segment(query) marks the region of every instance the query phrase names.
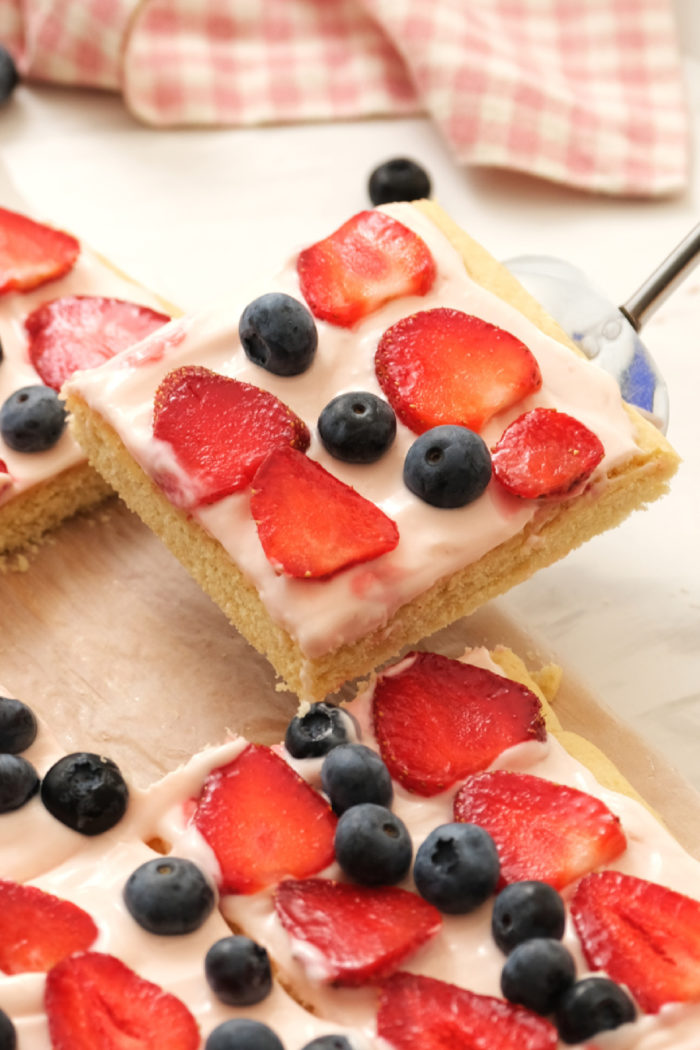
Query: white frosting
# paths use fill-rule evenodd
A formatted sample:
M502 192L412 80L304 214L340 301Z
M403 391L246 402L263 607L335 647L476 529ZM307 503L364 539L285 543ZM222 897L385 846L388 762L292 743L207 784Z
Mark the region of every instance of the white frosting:
M163 306L155 296L103 262L93 253L83 247L73 269L64 277L47 283L27 293L14 292L0 295L0 342L5 356L0 366L0 406L17 388L42 382L29 359L27 335L24 328L25 317L44 303L59 297L78 294L107 296L137 302L162 311ZM41 453L23 453L12 450L0 439L0 458L7 464L13 483L0 491L0 505L31 486L48 479L84 460L84 456L66 428L60 439L52 449Z
M510 421L534 406L556 407L577 417L598 435L606 454L593 479L598 481L636 451L633 429L613 380L538 330L517 310L470 279L457 252L431 221L410 205L388 205L386 210L421 236L437 261L437 279L426 297L403 297L384 306L349 330L318 321L319 348L311 368L302 376L279 378L249 362L241 348L237 332L240 315L247 302L264 291L281 290L302 299L293 259L272 282L205 314L174 322L139 345L139 360L128 350L93 373L79 373L68 385L112 424L135 459L155 479L165 470L183 479L169 444L154 439L152 430L153 394L166 373L185 364L199 364L270 390L305 420L313 436L309 454L380 507L397 523L401 539L396 550L323 581L296 580L276 575L263 552L249 508L247 490L193 511L194 517L216 538L256 587L272 619L286 629L307 656L314 658L387 623L397 609L441 578L474 561L518 532L537 514L538 504L510 497L494 482L480 499L466 508L443 510L429 506L412 495L402 482L403 461L415 435L399 422L397 440L381 461L371 467L343 464L325 452L314 429L322 408L340 392L361 389L381 394L374 371L374 354L382 332L405 315L443 305L475 314L512 332L536 354L543 377L543 389L492 420L484 429L483 438L492 446ZM169 332L170 346L162 347Z

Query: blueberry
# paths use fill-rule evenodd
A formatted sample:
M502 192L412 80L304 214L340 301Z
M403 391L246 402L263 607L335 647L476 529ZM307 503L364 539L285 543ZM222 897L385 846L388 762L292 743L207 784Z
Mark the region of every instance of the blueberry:
M267 950L251 939L242 935L235 935L221 938L209 950L205 958L205 973L207 981L218 998L226 1004L237 1006L249 1006L260 1002L270 993L272 985L271 969Z
M393 787L390 773L380 756L370 748L360 744L343 744L333 749L324 760L321 770L321 781L323 789L327 794L336 813L341 814L353 806L364 803L373 803L380 806L390 807L393 796Z
M38 384L21 388L8 397L0 410L0 433L6 444L15 451L27 453L46 451L54 446L61 436L66 424L66 412L63 403L54 390L46 386Z
M341 1035L325 1035L315 1039L305 1045L301 1050L353 1050L352 1045L346 1037Z
M431 190L431 183L427 172L413 160L405 158L395 158L383 163L372 171L369 181L369 195L373 206L398 201L411 201L429 197Z
M332 456L345 462L366 464L376 462L391 446L396 434L396 417L390 405L380 397L365 391L343 393L330 401L321 412L318 421L318 429L323 445Z
M224 1022L215 1028L208 1037L204 1046L204 1050L284 1050L283 1044L274 1032L266 1024L248 1019L232 1019Z
M432 428L418 437L409 449L405 459L403 479L410 491L429 504L442 508L452 508L464 506L476 500L485 490L490 480L492 469L490 452L482 438L474 432L464 427L449 424Z
M14 62L9 52L0 44L0 105L8 100L19 82L19 76Z
M0 1009L0 1050L15 1050L17 1044L15 1027L6 1013Z
M338 707L322 702L311 704L304 716L295 716L289 724L285 737L285 746L290 755L295 758L309 758L323 756L338 745L348 742L354 734L354 724L351 716Z
M123 897L128 910L136 922L149 932L163 936L175 936L190 933L200 928L213 910L215 903L215 893L210 883L198 866L190 860L172 856L165 856L148 861L139 866L129 877L124 887Z
M510 1002L522 1005L538 1013L545 1015L552 1013L557 1007L564 993L573 985L575 978L575 963L569 951L557 940L549 938L536 938L522 943L513 950L506 961L501 974L501 991Z
M13 698L0 697L0 752L18 754L30 747L36 738L37 730L37 720L31 709L21 701Z
M128 788L116 764L107 758L90 752L79 752L65 756L53 765L44 778L41 788L41 798L44 805L54 817L71 828L87 836L97 835L112 828L124 815L128 801Z
M414 878L419 894L441 911L450 914L464 914L474 910L494 893L499 877L500 865L497 851L491 836L483 829L473 824L451 823L436 828L430 833L418 849L414 866Z
M559 940L563 937L566 919L564 901L554 888L547 883L536 881L522 881L506 886L496 898L492 916L492 935L499 948L507 954L524 941L534 938L553 938Z
M621 987L606 977L593 976L582 979L567 990L562 997L557 1008L555 1019L561 1040L570 1044L577 1044L585 1041L603 1031L613 1029L635 1020L636 1010L632 1000Z
M272 292L258 297L245 308L239 322L239 336L247 357L256 364L276 375L289 376L300 374L308 369L314 357L318 339L315 323L309 310L298 300L284 293Z
M39 791L40 780L34 767L22 756L11 754L0 754L0 813L7 813L20 808Z
M412 856L412 843L407 829L403 822L387 808L373 803L362 803L347 810L338 821L335 837L335 849L336 859L347 876L362 885L389 885L400 881L409 872Z

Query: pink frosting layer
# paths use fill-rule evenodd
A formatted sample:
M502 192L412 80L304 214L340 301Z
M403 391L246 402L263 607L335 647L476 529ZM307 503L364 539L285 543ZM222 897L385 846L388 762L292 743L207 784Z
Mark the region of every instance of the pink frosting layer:
M67 295L102 295L136 302L159 310L163 308L156 296L113 269L88 249L82 248L76 264L65 277L51 281L27 293L12 292L0 296L0 340L4 354L0 369L0 406L17 388L42 382L29 359L24 321L29 314L47 301ZM13 451L0 439L0 457L8 467L13 482L3 488L0 476L0 505L29 488L84 460L81 450L66 429L54 448L42 453L24 453Z
M565 751L550 735L545 742L518 745L505 751L489 768L531 773L582 790L602 800L620 819L629 845L624 853L608 867L658 883L697 899L700 882L700 863L687 854L645 807L628 797L602 787L589 770ZM376 1010L376 992L374 988L338 989L323 983L323 961L308 945L293 941L281 926L273 907L271 890L251 895L229 895L220 902L225 917L268 948L287 984L322 1017L360 1031L371 1031ZM490 933L492 902L488 902L470 916L443 916L442 932L403 964L402 969L455 983L484 995L500 996L500 974L504 959ZM638 1021L594 1039L601 1050L695 1050L700 1023L700 1003L666 1005L658 1015L639 1016ZM409 828L415 850L435 826L451 821L454 789L432 798L421 798L395 783L393 809ZM187 822L185 808L176 805L162 814L156 827L178 855L192 855L217 878L217 862L197 831ZM246 745L239 737L223 748L205 752L169 778L168 797L174 798L177 779L184 777L188 798L194 794L197 779L201 785L208 770L227 763ZM376 747L370 716L371 688L347 707L359 724L362 743ZM321 759L293 760L281 746L276 750L310 783L320 789ZM569 921L564 939L575 958L579 977L587 972L577 935ZM464 659L502 674L485 650L472 650ZM345 878L336 863L319 874L331 878ZM415 889L409 876L403 884L406 889Z
M184 491L193 486L176 462L171 445L153 438L153 397L158 384L171 369L195 363L255 384L274 393L304 419L313 435L309 454L380 507L399 527L400 541L396 550L323 581L295 580L275 573L263 551L250 512L248 492L240 492L193 512L196 519L222 544L233 560L255 585L272 619L285 628L308 657L315 658L386 624L400 606L428 589L437 580L469 564L517 533L537 515L538 505L509 496L494 482L477 502L454 511L430 507L411 494L402 482L403 460L415 435L400 423L395 443L380 462L369 467L343 464L325 452L315 430L321 409L340 391L363 390L381 394L374 372L374 353L381 334L404 315L439 306L455 307L501 326L525 342L538 359L543 377L543 389L487 423L483 437L492 446L510 421L534 406L557 407L581 420L600 437L606 453L589 491L604 483L605 473L629 459L636 450L633 429L612 379L539 331L517 310L470 279L457 252L432 222L410 205L390 205L385 210L424 238L437 262L437 279L425 297L407 297L391 302L348 330L318 321L319 348L312 366L303 376L280 378L254 365L245 356L237 335L240 315L247 302L265 291L280 290L301 298L294 260L263 288L256 288L207 313L176 322L93 373L80 373L67 385L113 425L134 458L155 479L165 471L180 478Z
M227 897L219 902L223 917L268 947L285 982L318 1016L307 1013L277 985L269 998L254 1008L236 1011L217 1002L202 974L203 957L209 945L229 931L221 916L215 912L198 932L184 937L159 938L142 930L128 914L122 900L122 888L132 870L155 855L146 843L157 836L170 845L172 854L193 858L215 883L219 873L216 857L189 821L191 799L197 796L210 771L231 761L248 743L239 737L195 755L187 764L143 791L132 791L127 817L110 832L88 840L55 822L36 799L15 813L0 816L0 870L8 878L8 863L17 864L18 842L24 847L24 871L31 870L30 857L43 854L45 862L31 876L32 884L78 904L92 915L100 931L94 949L115 953L138 973L183 999L195 1016L204 1035L225 1017L246 1015L266 1022L280 1034L287 1050L298 1050L318 1034L343 1032L355 1050L379 1049L382 1043L374 1035L376 1000L375 989L334 989L323 983L323 961L290 939L275 916L270 892ZM601 787L589 770L570 756L551 736L544 743L521 744L504 752L490 768L529 772L583 790L601 799L621 820L628 842L627 850L610 867L665 885L697 899L700 867L644 807L632 799ZM444 917L442 931L403 965L406 970L454 982L479 993L498 996L502 957L490 935L491 902L468 916ZM676 1004L594 1040L602 1050L695 1050L700 1029L700 1004ZM0 977L0 1005L13 1017L19 1033L21 1050L49 1050L46 1018L42 1008L44 977L41 973ZM428 799L412 795L396 783L393 809L407 824L416 848L434 826L451 820L453 791ZM371 688L349 705L364 743L376 747L370 717ZM43 772L61 753L42 726L37 741L26 754ZM320 784L321 759L292 760L281 745L276 750L314 787ZM587 971L576 934L569 923L564 940L576 958L579 977ZM485 650L473 650L464 659L500 673ZM344 878L335 863L321 875ZM36 846L54 841L47 852ZM9 876L24 882L28 875ZM404 888L414 889L409 877Z

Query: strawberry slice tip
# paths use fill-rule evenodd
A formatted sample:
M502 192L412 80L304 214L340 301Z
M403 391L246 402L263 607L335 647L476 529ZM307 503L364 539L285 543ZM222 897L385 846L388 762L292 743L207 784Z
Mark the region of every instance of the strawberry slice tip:
M537 408L522 415L508 426L492 451L492 466L494 476L507 491L518 497L529 499L565 496L589 478L604 456L604 447L598 437L585 425L568 414L547 408Z
M408 973L397 973L384 983L381 992L377 1023L377 1033L396 1050L501 1050L553 1050L559 1044L556 1030L548 1021L523 1008L493 997L481 995L442 981Z
M167 374L156 392L154 404L154 436L171 444L177 461L193 480L197 493L195 503L209 504L247 486L264 458L273 448L292 447L305 452L310 442L310 434L304 422L274 395L253 385L219 374L200 366L183 366ZM176 480L160 477L159 482L175 500L182 498Z
M45 1001L52 1050L152 1050L196 1050L200 1045L200 1036L196 1021L188 1009L178 998L139 976L114 956L94 951L69 956L51 970L46 978Z
M338 326L349 327L391 300L405 296L426 294L433 285L436 274L435 262L425 242L411 230L385 213L367 210L357 214L326 238L314 244L300 253L297 266L301 290L314 316Z
M44 384L58 391L66 380L77 370L95 368L122 350L138 342L170 320L169 316L133 302L97 296L67 296L47 302L28 315L25 321L25 328L29 337L28 351L30 359Z
M80 245L77 239L71 235L37 222L23 215L0 207L0 294L16 291L27 292L52 280L63 276L72 269L80 252Z
M334 837L337 820L327 801L303 780L287 763L268 747L250 744L232 762L211 772L204 784L194 816L195 825L216 854L221 870L220 892L225 893L254 893L286 876L303 877L317 873L330 864L334 857Z
M588 965L593 969L602 969L614 980L626 986L644 1011L656 1013L668 1002L700 1002L700 902L657 884L612 870L588 875L579 883L571 903L571 913Z
M455 795L453 819L482 826L494 839L501 863L501 885L523 880L540 880L560 889L594 869L611 862L625 851L627 843L618 818L598 799L584 792L529 774L498 770L469 777Z
M542 378L537 361L526 345L506 331L479 318L451 308L436 308L416 313L399 321L384 332L375 355L375 369L378 381L400 420L418 435L438 425L454 424L479 432L491 417L541 388Z
M0 879L0 970L8 974L32 972L45 972L69 954L89 948L98 936L98 929L90 915L73 903L45 892L36 887Z
M260 466L252 482L251 509L262 547L268 559L278 573L301 579L320 579L329 577L356 564L370 561L394 549L400 540L397 526L380 508L330 473L322 465L293 449L274 450Z
M304 954L304 958L310 958L314 979L342 986L357 986L376 983L393 972L422 945L439 931L442 922L440 914L433 906L412 892L396 887L373 888L321 879L284 880L275 891L275 907L278 917L291 938L314 948L313 955Z
M546 732L538 698L524 686L493 672L434 653L414 653L378 679L372 699L372 714L375 732L382 757L394 778L410 791L425 796L435 795L470 774L487 768L501 752L512 745L532 740L545 740Z

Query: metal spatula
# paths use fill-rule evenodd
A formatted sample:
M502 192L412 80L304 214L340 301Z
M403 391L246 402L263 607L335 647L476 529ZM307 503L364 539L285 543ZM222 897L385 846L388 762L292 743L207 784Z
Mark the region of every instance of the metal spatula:
M591 360L614 376L620 387L623 398L640 409L665 433L669 416L668 391L662 375L652 356L637 334L644 324L700 260L700 224L698 224L628 300L618 308L575 267L559 258L546 256L522 256L506 261L505 265L546 308Z

